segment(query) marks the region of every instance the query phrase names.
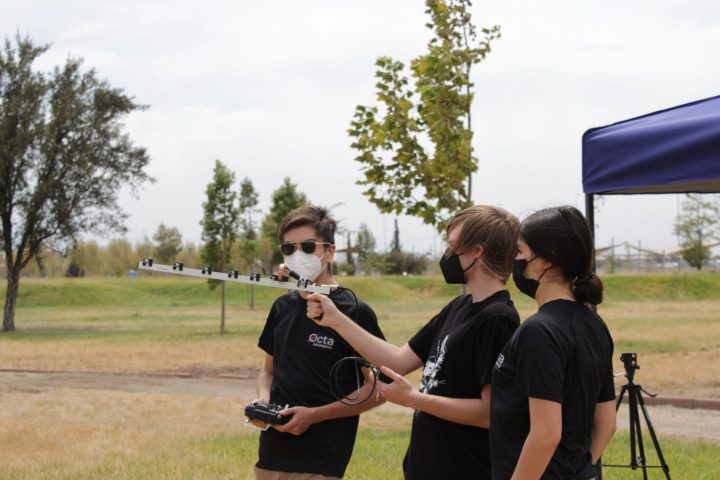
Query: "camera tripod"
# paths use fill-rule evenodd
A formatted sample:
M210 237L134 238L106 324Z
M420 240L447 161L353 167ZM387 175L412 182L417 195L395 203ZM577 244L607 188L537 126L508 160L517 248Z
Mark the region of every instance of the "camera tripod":
M669 472L669 467L666 463L644 401L642 395L644 393L652 398L656 396L644 390L641 386L633 383L635 371L639 369L636 353L623 353L620 358L625 368L625 375L628 381L621 389L616 402L616 410L618 410L626 393L628 394L629 417L630 427L630 465L620 465L602 464L603 469L607 467L622 467L642 470L644 480L648 479L647 468L661 468L667 480L671 480ZM653 443L660 465L647 465L642 434L638 405L639 405Z

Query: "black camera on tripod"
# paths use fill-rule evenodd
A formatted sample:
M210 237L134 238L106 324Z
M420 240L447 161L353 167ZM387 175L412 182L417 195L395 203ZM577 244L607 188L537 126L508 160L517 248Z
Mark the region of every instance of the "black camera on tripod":
M637 362L637 353L633 352L621 353L620 359L623 363L628 382L622 386L619 394L616 399L616 411L619 409L626 395L629 410L630 452L630 464L602 464L602 468L611 467L629 468L633 470L642 469L644 479L648 479L647 469L661 468L666 480L671 480L669 467L666 462L642 395L644 393L652 398L657 396L646 391L639 385L634 382L634 372L640 368ZM658 458L661 465L648 465L642 435L641 418L644 420ZM602 469L597 477L602 479Z
M637 362L637 353L633 352L626 352L621 354L620 359L623 363L625 370L625 374L628 379L632 381L634 376L635 371L640 368Z

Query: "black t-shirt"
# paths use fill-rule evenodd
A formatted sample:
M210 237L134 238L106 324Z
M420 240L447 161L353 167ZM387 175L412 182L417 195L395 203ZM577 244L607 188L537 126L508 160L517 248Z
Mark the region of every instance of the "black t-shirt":
M492 368L497 356L519 325L519 317L507 291L503 290L480 302L473 303L470 295L458 296L417 333L408 343L411 348L425 364L420 390L424 393L454 398L480 398L483 385L490 384ZM490 462L487 429L450 422L417 410L413 419L410 444L404 462L405 479L436 479L440 478L467 479L490 478Z
M339 359L356 354L352 347L330 328L320 326L306 317L307 302L296 291L279 297L272 306L258 344L260 348L273 357L273 377L270 393L270 401L281 405L315 407L328 404L337 400L329 390L328 379L330 369ZM313 425L304 433L298 436L277 431L272 427L260 434L259 459L257 467L270 470L299 473L310 473L342 477L351 456L358 424L358 415L321 422ZM330 297L341 311L375 336L384 338L374 313L368 305L359 300L357 310L354 296L345 290L332 290ZM351 368L342 367L339 382L343 391L348 393L354 391L364 378Z
M499 480L507 479L512 476L530 428L528 396L562 403L562 439L541 479L585 479L593 476L595 468L591 465L590 444L596 402L612 401L615 397L612 368L613 341L603 320L583 304L567 300L556 300L544 304L537 313L527 319L515 333L498 358L492 376L491 428L490 432L493 478Z

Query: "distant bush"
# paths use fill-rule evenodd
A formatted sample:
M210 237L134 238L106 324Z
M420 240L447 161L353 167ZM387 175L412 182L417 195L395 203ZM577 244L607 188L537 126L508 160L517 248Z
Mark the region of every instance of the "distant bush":
M390 252L386 254L372 254L369 256L365 266L365 272L377 273L389 275L405 275L403 274L416 275L422 274L427 271L429 264L427 257L423 255L405 252Z

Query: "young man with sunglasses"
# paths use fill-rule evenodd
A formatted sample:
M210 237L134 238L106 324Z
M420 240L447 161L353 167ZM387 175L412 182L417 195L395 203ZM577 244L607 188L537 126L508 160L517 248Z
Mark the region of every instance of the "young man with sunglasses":
M356 355L351 346L330 328L319 326L306 317L308 295L292 292L279 297L272 306L258 344L266 354L258 379L258 399L289 407L279 413L291 418L286 424L272 426L260 434L259 459L255 468L256 479L263 480L342 478L351 456L358 425L358 414L379 404L371 382L366 382L361 371L351 368L340 369L336 379L342 390L357 399L369 399L358 405L346 405L332 395L328 381L331 368L341 358ZM279 230L280 247L287 268L318 284L335 285L330 269L335 250L334 238L336 223L324 207L305 206L292 211L282 220ZM336 289L329 295L335 305L363 329L380 338L384 338L374 313L369 307L346 290Z

